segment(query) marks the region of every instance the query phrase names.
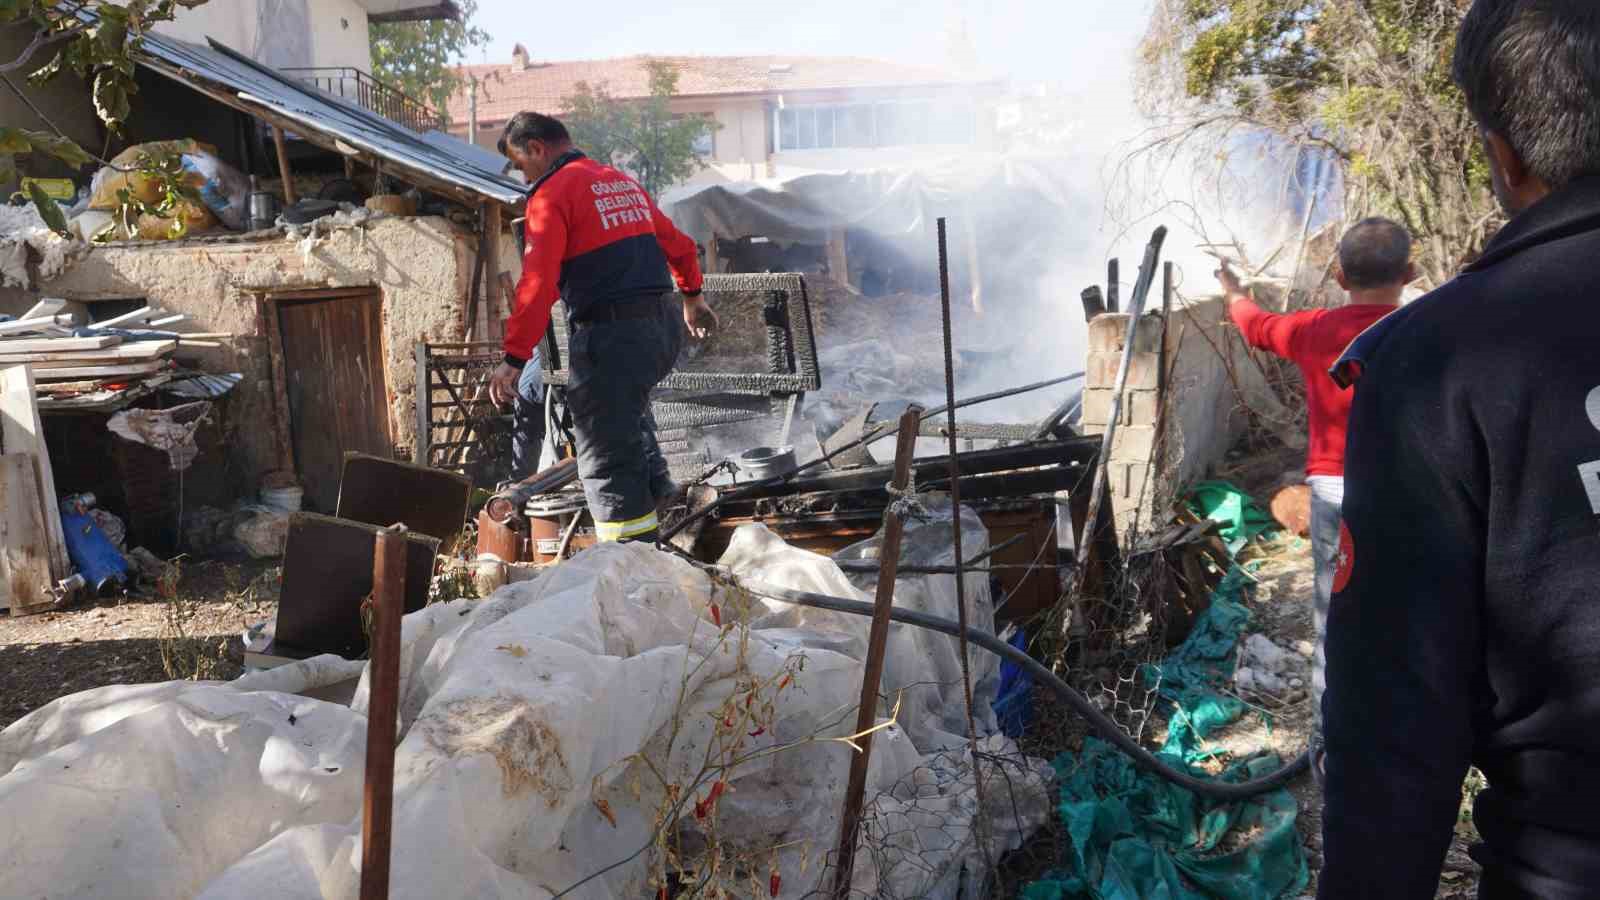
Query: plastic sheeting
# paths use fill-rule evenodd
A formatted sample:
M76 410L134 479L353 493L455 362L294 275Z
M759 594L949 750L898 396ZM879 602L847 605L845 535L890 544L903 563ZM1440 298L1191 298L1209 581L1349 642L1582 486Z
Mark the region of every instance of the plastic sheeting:
M488 598L429 606L403 621L391 884L394 897L651 897L660 872L706 870L714 847L723 884L735 896L767 895L777 873L781 896L798 896L822 883L850 761L846 737L854 725L868 620L760 600L669 555L636 545L606 544ZM348 707L299 695L353 677L361 664L320 658L224 683L178 683L103 688L59 700L0 732L0 805L33 812L0 820L0 895L38 897L340 898L357 896L366 677ZM866 829L853 884L870 895L955 898L983 875L973 836L974 815L984 815L998 855L1047 819L1049 766L1022 758L1008 738L987 737L982 750L1012 761L1003 772L987 767L988 809L976 810L970 757L951 729L965 713L943 707L954 638L895 632L884 694L905 691L904 724L875 735ZM831 561L787 546L759 525L737 532L724 564L762 582L865 599ZM953 581L925 577L897 583L897 600L953 619ZM975 686L980 711L995 699L991 674ZM968 591L974 609L988 605L987 590Z

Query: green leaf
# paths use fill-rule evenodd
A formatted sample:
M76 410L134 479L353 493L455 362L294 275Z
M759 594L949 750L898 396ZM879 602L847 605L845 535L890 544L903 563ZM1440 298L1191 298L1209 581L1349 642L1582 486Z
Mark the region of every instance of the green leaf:
M63 50L55 54L49 62L37 69L28 76L29 82L36 86L42 85L56 76L62 69L66 61L66 51Z
M31 12L32 0L0 0L0 23L8 23L15 22Z
M28 185L29 194L43 221L52 231L63 237L69 237L70 233L64 213L56 201L45 193L43 189L36 181Z
M17 175L14 156L9 153L0 153L0 184L7 184L15 180Z
M131 111L128 96L128 82L121 73L113 69L102 69L95 77L93 96L96 111L101 120L114 130L118 130Z
M22 129L6 126L0 126L0 153L9 154L24 154L32 151L32 143L29 137L29 132Z
M37 152L45 153L75 167L80 167L92 161L92 157L70 139L48 133L5 126L0 126L0 154L16 155Z

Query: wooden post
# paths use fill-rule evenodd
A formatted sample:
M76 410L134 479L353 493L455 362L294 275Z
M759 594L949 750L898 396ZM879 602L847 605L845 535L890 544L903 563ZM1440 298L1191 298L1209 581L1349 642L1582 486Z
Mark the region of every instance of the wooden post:
M297 198L293 182L293 177L289 162L284 134L281 127L273 126L273 134L280 173L283 183L284 198L286 206L292 205L297 202Z
M879 572L856 729L859 735L875 726L878 692L885 662L886 648L903 527L892 503L884 514L884 539L879 551ZM834 897L843 898L849 894L857 839L872 745L872 734L865 734L857 741L862 751L853 757L842 815L834 887ZM895 456L893 486L896 491L904 491L908 485L923 408L912 403L900 417Z
M37 406L35 381L32 369L27 365L0 366L0 446L8 453L26 453L31 455L36 474L41 519L44 525L51 576L57 581L67 578L72 571L64 535L51 460Z
M370 665L367 737L362 832L361 900L385 900L389 894L389 882L395 747L399 700L399 662L401 626L406 588L407 539L399 528L382 529L376 536L371 604Z
M830 277L839 284L849 286L849 276L847 250L847 234L845 228L829 229L826 247L826 256ZM711 251L715 252L714 242Z
M485 302L486 328L481 332L493 341L503 338L505 315L509 313L509 308L503 311L499 302L501 266L500 257L500 244L503 228L503 210L499 202L489 202L485 208L484 245L480 250L485 256Z
M425 466L431 466L432 388L431 369L429 365L430 354L427 342L419 337L414 346L415 370L414 406L416 419L416 433L413 443L413 462Z

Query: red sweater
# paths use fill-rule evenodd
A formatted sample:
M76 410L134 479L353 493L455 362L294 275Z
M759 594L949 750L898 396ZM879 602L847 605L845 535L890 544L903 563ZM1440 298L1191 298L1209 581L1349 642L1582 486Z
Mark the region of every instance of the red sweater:
M702 280L695 242L678 230L634 180L614 169L574 152L560 159L553 170L534 184L527 201L523 269L503 343L508 362L524 363L547 330L551 309L559 296L567 302L569 314L580 316L592 306L665 293L673 289L669 267L680 291L699 291Z
M1248 299L1238 299L1230 305L1230 315L1250 345L1294 362L1301 371L1306 388L1309 413L1309 440L1306 469L1308 476L1343 476L1347 422L1354 392L1339 388L1327 372L1354 339L1374 323L1396 310L1396 306L1365 304L1281 314L1268 313Z

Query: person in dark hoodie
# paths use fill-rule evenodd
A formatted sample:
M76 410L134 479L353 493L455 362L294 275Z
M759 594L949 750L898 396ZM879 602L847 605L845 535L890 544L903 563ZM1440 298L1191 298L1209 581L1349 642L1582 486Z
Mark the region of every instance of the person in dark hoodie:
M1453 73L1481 130L1496 196L1511 219L1476 260L1451 282L1375 324L1352 344L1332 372L1356 390L1349 426L1340 554L1328 624L1327 657L1323 898L1432 898L1453 832L1467 766L1476 764L1489 782L1474 806L1483 899L1600 897L1600 264L1600 4L1590 0L1475 0L1460 28Z

